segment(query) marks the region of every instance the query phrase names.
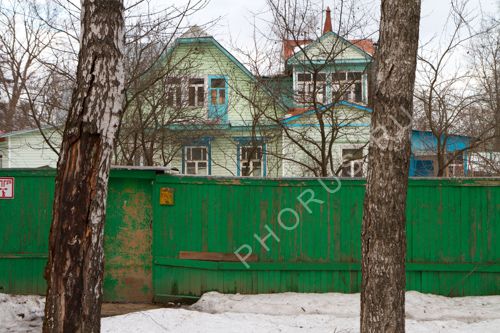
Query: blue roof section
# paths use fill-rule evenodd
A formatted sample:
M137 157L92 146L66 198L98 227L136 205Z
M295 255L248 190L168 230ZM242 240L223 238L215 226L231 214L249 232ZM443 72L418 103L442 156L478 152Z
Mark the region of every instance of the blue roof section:
M372 113L373 110L371 108L358 104L342 100L336 103L331 103L323 106L319 108L319 111L322 112L326 110L335 106L344 106L354 108L365 112ZM287 123L308 115L315 113L316 111L315 109L311 109L300 114L296 115L286 118L283 119L282 123Z
M412 136L411 140L412 146L412 152L416 153L435 152L437 149L438 141L431 131L412 130ZM474 138L466 136L458 135L448 135L446 138L446 150L449 152L464 150L471 146L473 139Z
M364 55L365 59L349 59L351 60L343 59L333 60L333 62L367 62L367 63L372 61L372 56L366 52L358 46L352 43L348 40L334 32L328 32L316 40L307 45L300 51L295 54L287 60L287 64L293 65L303 63L296 57L303 53L308 51L314 45L321 42L322 40L332 36L339 39L344 42L348 44L356 49ZM312 62L318 64L322 62L316 60Z

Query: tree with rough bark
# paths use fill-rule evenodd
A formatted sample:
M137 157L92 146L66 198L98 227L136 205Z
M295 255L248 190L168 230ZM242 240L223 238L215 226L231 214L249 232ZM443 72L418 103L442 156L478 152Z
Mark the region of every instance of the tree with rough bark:
M375 71L373 93L373 110L369 151L368 157L369 161L362 227L362 251L361 332L405 332L405 270L406 248L405 214L409 167L411 148L410 139L412 123L413 95L419 36L420 10L421 0L386 0L381 2L381 17L379 33L379 45L375 57Z
M80 48L75 86L72 97L71 106L66 123L58 165L52 222L49 241L49 257L46 269L46 277L48 286L45 309L44 332L99 332L103 284L103 237L106 208L107 186L115 135L119 124L124 98L124 9L122 0L83 0L81 10Z

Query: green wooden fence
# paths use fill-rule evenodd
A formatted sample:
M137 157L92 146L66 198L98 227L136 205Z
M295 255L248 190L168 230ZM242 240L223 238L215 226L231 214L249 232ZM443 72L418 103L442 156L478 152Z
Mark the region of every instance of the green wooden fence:
M152 265L151 242L152 206L151 195L155 173L143 171L113 171L110 178L109 194L107 204L107 217L105 229L105 266L104 297L106 301L150 302L153 298L152 283ZM55 171L51 170L19 170L5 169L0 171L0 177L14 177L14 199L0 200L0 293L37 294L45 294L46 284L43 275L48 253L48 237L52 211Z
M154 206L153 269L155 299L162 300L181 295L188 297L201 295L204 291L215 290L227 293L261 293L290 291L305 292L359 292L361 279L360 264L360 237L365 180L343 179L339 190L332 194L337 187L336 181L325 181L326 188L316 180L270 180L199 178L161 176L156 179L154 199L158 198L161 187L174 190L174 205ZM409 185L407 219L408 250L407 259L407 289L452 296L500 294L500 180L411 179ZM258 256L258 262L248 262L248 269L241 262L215 262L179 259L180 251L231 253L242 248ZM264 238L268 250L259 242ZM315 199L323 202L309 201L313 193ZM300 200L307 203L310 212Z
M335 180L325 180L324 185L316 180L276 180L169 176L149 171L115 170L111 173L105 234L105 301L161 301L182 297L197 297L206 291L215 290L231 293L256 293L289 291L310 292L358 292L360 287L360 235L364 189L364 180L341 179L339 190ZM407 260L407 289L452 296L500 294L500 179L411 179L409 186L407 216L408 251ZM15 177L15 199L0 201L0 292L44 294L45 290L43 271L47 257L47 241L50 224L55 172L44 170L0 170L0 177ZM258 261L247 261L248 268L240 262L179 259L179 253L185 251L224 254L233 254L236 250L243 258L250 248ZM165 205L160 204L160 192L173 193L173 200Z

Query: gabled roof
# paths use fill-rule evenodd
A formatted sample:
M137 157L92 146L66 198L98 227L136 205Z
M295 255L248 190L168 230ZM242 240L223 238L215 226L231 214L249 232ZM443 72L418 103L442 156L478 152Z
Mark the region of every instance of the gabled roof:
M185 44L193 44L197 43L204 44L210 44L214 46L232 62L250 78L253 80L256 80L255 76L235 57L217 41L214 37L209 35L197 37L189 37L193 34L187 34L195 27L191 27L190 30L176 40L173 46L166 53L165 57L169 56L177 46Z
M242 71L249 79L255 82L257 81L257 79L250 70L248 70L244 64L243 64L233 55L225 48L212 36L207 35L200 37L189 37L194 30L195 33L200 32L194 27L190 28L186 33L177 39L172 47L166 52L165 57L168 57L174 50L178 45L194 44L198 43L203 44L209 44L214 46ZM272 92L266 87L262 85L262 89L272 96ZM286 106L280 102L277 104L286 110Z
M353 40L349 40L353 45L358 47L373 57L373 56L375 52L375 45L372 39L353 39Z
M300 56L306 53L319 44L321 44L326 40L330 38L334 38L347 45L346 49L351 47L359 53L365 59L332 59L332 62L343 62L343 61L368 63L372 61L372 56L367 52L368 42L361 43L360 40L353 40L352 42L339 35L332 31L331 31L324 34L319 38L316 41L312 42L306 46L287 60L287 64L301 64ZM325 59L318 58L317 62L324 62Z
M302 112L294 114L288 114L283 118L282 122L287 123L293 121L302 117L307 116L319 111L322 112L330 108L337 106L343 106L357 109L364 112L372 113L372 109L362 105L346 101L340 101L336 103L331 103L323 106L318 109L320 110L313 109L305 110Z

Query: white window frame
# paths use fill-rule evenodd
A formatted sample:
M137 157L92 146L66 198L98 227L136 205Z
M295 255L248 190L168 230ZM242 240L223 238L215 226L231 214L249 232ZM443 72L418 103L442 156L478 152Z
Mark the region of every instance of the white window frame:
M206 98L206 79L201 77L191 77L187 78L187 105L190 107L204 107L206 103L205 104ZM194 105L191 104L190 98L190 94L191 88L195 89L194 101ZM191 83L191 80L201 80L204 82L200 83ZM201 89L203 93L203 97L200 101L199 94L199 90Z
M296 72L296 94L300 103L305 104L309 104L313 103L314 83L314 77L313 73L305 72ZM316 74L325 76L323 80L316 79L316 102L324 105L327 101L327 95L326 91L327 81L327 74L322 72ZM299 75L309 75L309 80L299 80Z
M344 177L348 177L352 178L357 177L362 177L364 174L364 165L363 150L360 148L344 148L341 150L342 154L342 171L341 176ZM361 158L356 159L352 159L348 158L348 154L344 155L344 151L348 150L360 150L362 155ZM347 175L344 174L344 168L346 167L346 163L349 168L349 171ZM361 175L356 175L356 171L359 171L357 170L361 170Z
M336 91L345 90L342 98L352 102L359 103L365 103L364 94L365 94L363 81L364 74L360 71L339 71L332 74L331 78L332 96L332 100ZM359 84L361 89L360 94L360 99L356 101L356 85ZM359 79L354 80L349 78L349 74L353 73L360 75ZM334 79L334 75L340 73L344 73L344 78L338 79ZM344 86L348 85L347 90Z
M167 106L172 108L177 107L182 107L183 93L182 78L178 77L169 77L168 76L166 85L166 90ZM173 80L177 80L180 82L172 83L168 82ZM169 103L170 97L172 97L172 104Z
M184 146L184 174L195 175L209 175L209 151L207 146L203 145L195 145L191 146ZM205 153L204 154L206 158L197 160L192 159L192 149L204 149ZM188 163L194 163L195 173L188 173ZM202 174L199 172L201 163L205 163L205 168L206 172Z
M263 145L259 145L255 146L251 145L244 145L240 147L240 175L244 177L264 177L264 160L263 156L264 152L264 148ZM257 156L259 156L259 149L260 151L260 158L249 159L244 157L244 152L243 154L244 149L257 150ZM260 174L256 175L255 173L254 163L260 163ZM248 175L244 175L244 171L247 167L249 171Z

